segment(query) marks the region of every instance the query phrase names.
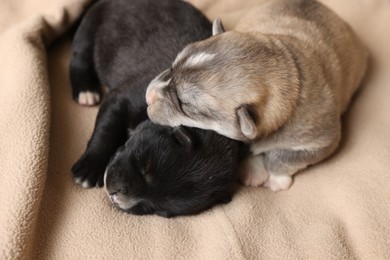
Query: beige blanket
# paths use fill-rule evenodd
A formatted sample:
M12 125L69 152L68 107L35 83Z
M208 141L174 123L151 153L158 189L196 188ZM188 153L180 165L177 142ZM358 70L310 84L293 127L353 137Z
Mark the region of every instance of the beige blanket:
M73 183L70 172L71 165L81 154L92 131L97 108L81 108L71 100L68 70L70 47L70 36L61 37L46 53L46 48L74 22L88 4L88 0L0 0L0 259L289 259L390 259L390 20L390 2L386 0L326 0L322 1L349 22L370 49L373 56L372 70L344 119L343 141L338 153L325 162L298 175L291 189L277 194L261 188L242 188L229 205L219 206L198 216L167 219L154 216L142 217L130 216L113 209L102 189L84 190ZM228 29L233 28L238 19L259 2L268 0L191 0L212 19L220 15Z

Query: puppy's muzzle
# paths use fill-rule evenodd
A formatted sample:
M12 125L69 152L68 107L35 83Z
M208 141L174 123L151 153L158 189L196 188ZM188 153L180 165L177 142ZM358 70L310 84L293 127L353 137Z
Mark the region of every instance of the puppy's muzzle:
M156 98L156 91L154 90L150 91L146 94L146 101L148 106L154 103L154 101Z
M146 101L148 106L153 104L157 102L157 101L162 98L161 97L158 93L159 92L155 89L150 89L152 90L148 90L146 94Z
M114 204L118 204L117 205L121 203L120 198L119 200L118 192L114 192L114 193L109 194L109 196L111 200Z

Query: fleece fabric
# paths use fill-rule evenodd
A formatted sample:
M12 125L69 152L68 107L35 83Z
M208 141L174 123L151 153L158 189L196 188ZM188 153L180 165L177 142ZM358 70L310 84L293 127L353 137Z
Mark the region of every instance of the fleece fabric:
M343 119L343 137L341 146L331 158L298 174L290 190L277 193L261 188L241 187L231 203L216 207L197 216L168 219L155 216L139 217L120 212L112 207L103 189L84 190L73 182L70 171L71 166L83 152L93 129L97 108L80 107L72 101L68 71L71 43L71 33L67 33L91 2L87 0L1 0L0 5L0 259L390 259L390 103L388 99L390 95L390 2L386 0L321 0L350 24L369 49L372 57L368 75ZM269 0L189 0L211 19L221 17L228 30L233 29L238 20L256 5Z

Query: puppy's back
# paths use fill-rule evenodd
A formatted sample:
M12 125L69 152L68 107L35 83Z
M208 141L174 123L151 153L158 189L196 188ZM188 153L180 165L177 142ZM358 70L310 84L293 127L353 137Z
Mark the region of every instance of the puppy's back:
M91 7L87 14L85 19L93 29L94 49L94 59L99 78L103 85L111 87L118 87L138 79L140 74L148 70L148 75L156 75L167 68L177 54L184 46L197 40L209 37L211 33L211 24L204 15L188 3L177 0L131 0L101 0ZM152 79L148 77L147 81Z
M284 47L295 52L300 52L301 59L296 65L301 68L311 68L311 71L318 71L325 76L329 86L335 93L338 98L339 111L342 113L346 108L352 95L360 83L366 70L367 59L368 55L366 50L349 26L332 11L320 3L314 0L277 0L270 1L253 9L251 13L240 21L235 29L242 32L254 33L259 32L269 35L274 35L278 38L283 38Z

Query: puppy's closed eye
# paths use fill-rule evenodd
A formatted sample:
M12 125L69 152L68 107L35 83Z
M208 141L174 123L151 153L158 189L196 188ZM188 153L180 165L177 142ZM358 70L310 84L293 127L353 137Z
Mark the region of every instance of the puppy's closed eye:
M177 100L181 109L184 114L186 112L184 111L183 110L183 106L187 105L186 101L185 103L177 94Z
M151 168L149 160L149 158L145 156L146 157L139 158L141 157L136 158L134 157L132 161L135 169L144 179L147 184L151 184L153 182L153 178L151 172Z
M155 209L143 202L140 202L131 208L131 213L137 215L148 215L153 214L155 213Z
M171 212L163 210L156 210L150 203L140 202L131 208L131 212L136 215L147 215L156 214L163 217L168 218L174 217L176 215L172 212Z
M132 160L132 162L137 172L138 172L142 175L144 175L146 171L146 169L145 165L142 161L140 157L133 157Z

